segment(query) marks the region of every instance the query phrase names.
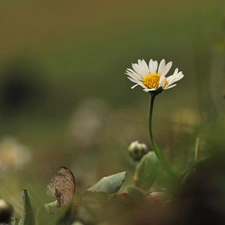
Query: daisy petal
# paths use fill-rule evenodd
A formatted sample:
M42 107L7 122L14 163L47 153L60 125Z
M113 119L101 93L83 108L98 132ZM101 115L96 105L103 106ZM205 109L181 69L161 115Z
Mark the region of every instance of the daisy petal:
M157 61L153 61L152 58L149 63L149 69L150 73L154 74L155 73L156 73L158 65L158 62Z
M146 87L141 81L137 81L137 84L144 88L146 88Z
M183 72L179 72L173 82L174 82L178 81L184 77L185 76L181 73Z
M163 87L165 81L165 77L164 76L160 76L159 84L158 88Z
M127 75L129 72L129 74L133 74L137 77L138 77L142 79L142 76L138 74L134 71L133 70L128 68L126 71Z
M131 89L133 89L139 85L137 84L136 84L132 86Z
M142 90L146 91L144 92L155 91L156 89L157 88L150 89L146 88Z
M178 81L184 77L184 74L183 76L182 72L177 73L179 74L170 75L172 76L168 77L167 82L168 80L168 85L169 85L176 82L177 81Z
M136 87L138 85L142 87L142 88L146 88L147 87L143 85L143 83L130 77L126 77L132 82L137 84L133 85Z
M163 72L162 70L162 75L165 76L171 68L172 66L172 62L168 62L170 63L167 63L166 67L165 65Z
M178 68L176 68L173 75L169 75L171 76L167 77L167 80L169 84L173 83L178 74Z
M168 85L174 82L174 80L176 77L176 75L172 75L168 77L167 78Z
M174 74L177 74L179 70L178 69L177 67L174 72Z
M149 68L146 62L144 61L146 60L138 60L138 63L142 69L144 74L146 75L149 74Z
M137 83L139 82L135 79L130 77L127 77L129 80L135 83Z
M163 89L165 90L170 89L176 86L178 84L174 84L170 86L167 86Z
M136 64L132 64L132 67L136 73L137 73L143 77L144 76L147 74L145 70L146 69L141 66L141 65L134 63Z
M133 73L128 71L127 70L125 74L129 76L130 77L134 78L138 80L142 80L142 79L139 75L134 72Z
M163 59L163 61L162 59L159 65L158 72L160 74L164 73L163 72L165 67L165 59Z

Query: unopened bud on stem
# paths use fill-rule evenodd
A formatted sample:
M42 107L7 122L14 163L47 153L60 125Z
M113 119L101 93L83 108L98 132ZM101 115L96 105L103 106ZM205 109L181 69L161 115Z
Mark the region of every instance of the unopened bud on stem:
M142 158L142 157L148 153L148 151L147 147L144 143L140 143L137 141L133 142L132 142L128 148L129 154L131 157L135 162L139 162Z

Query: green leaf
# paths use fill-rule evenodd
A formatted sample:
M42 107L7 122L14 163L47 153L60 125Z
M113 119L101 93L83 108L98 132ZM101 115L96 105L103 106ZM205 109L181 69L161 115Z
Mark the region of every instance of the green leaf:
M14 225L18 225L19 223L18 219L16 218L12 218L11 224Z
M61 207L58 202L57 199L56 201L46 204L42 208L38 209L37 214L37 221L38 225L48 224L49 225L58 225L67 224L67 221L74 221L76 216L76 209L77 207L72 203L71 203L65 207Z
M45 204L44 206L48 213L51 214L56 214L61 208L58 202L58 200L57 200L55 201L54 201L50 203Z
M126 172L124 171L110 176L104 177L98 182L94 185L88 189L87 190L87 191L92 192L104 193L109 194L113 194L117 192L120 188L125 180Z
M134 181L136 186L145 191L149 190L149 189L152 185L156 179L159 171L158 163L158 159L155 153L154 152L150 152L144 156L137 166L136 169L134 177Z
M128 186L127 189L127 196L128 200L130 203L134 203L136 204L142 202L144 202L145 198L145 194L138 188L134 186Z
M19 225L35 225L35 219L33 210L29 195L28 191L27 189L23 189L22 193L22 197L24 206L24 210L23 215L19 222Z

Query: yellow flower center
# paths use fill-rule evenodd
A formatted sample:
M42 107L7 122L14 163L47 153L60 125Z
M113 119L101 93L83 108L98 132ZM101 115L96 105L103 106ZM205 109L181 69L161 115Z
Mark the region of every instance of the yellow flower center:
M150 89L155 88L157 89L159 86L159 82L161 75L159 74L149 74L145 76L142 80L143 84L148 88ZM168 82L165 78L163 87L165 87L168 83Z

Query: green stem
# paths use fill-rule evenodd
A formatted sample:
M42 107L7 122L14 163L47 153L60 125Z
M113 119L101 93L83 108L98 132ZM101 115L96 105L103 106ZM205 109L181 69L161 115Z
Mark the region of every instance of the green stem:
M163 153L156 142L153 136L152 127L152 122L153 112L154 102L156 95L157 94L151 93L150 92L151 96L150 104L149 115L149 125L148 123L149 134L150 140L154 151L160 162L162 166L166 171L169 177L173 179L174 180L178 181L178 179L170 167Z

